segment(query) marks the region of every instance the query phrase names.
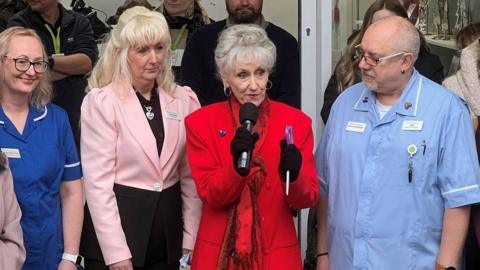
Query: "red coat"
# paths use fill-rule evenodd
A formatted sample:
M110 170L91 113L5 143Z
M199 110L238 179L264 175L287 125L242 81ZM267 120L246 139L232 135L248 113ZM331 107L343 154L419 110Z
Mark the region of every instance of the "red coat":
M291 208L307 208L315 205L318 198L319 191L313 154L313 138L310 118L300 111L292 107L270 100L270 115L263 130L264 134L254 146L265 160L267 176L257 196L257 200L260 216L263 253L263 269L288 270L301 270L301 257L294 224L292 219ZM204 204L192 261L191 270L215 270L226 226L228 209L238 198L245 183L244 179L235 172L230 151L230 144L235 133L227 101L204 107L193 113L186 118L187 140L187 153L193 177L195 181L198 193ZM290 185L289 195L285 196L285 183L281 180L278 170L280 154L280 142L284 137L285 125L293 126L294 132L294 143L302 153L303 161L299 176L295 182Z

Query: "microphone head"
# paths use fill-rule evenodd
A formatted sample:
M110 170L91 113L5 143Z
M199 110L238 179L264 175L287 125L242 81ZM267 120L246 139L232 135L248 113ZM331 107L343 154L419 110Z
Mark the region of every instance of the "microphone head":
M242 123L247 120L252 122L252 124L255 124L257 120L259 113L258 107L253 104L254 103L247 102L240 107L239 116L240 123Z

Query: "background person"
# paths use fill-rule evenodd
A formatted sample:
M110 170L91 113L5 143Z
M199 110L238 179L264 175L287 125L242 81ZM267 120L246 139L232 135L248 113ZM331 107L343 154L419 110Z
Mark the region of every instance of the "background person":
M83 219L83 193L81 180L81 169L73 136L65 111L50 102L51 92L51 84L49 80L47 57L39 37L34 31L20 27L11 27L0 34L1 77L0 82L0 148L6 152L13 177L15 191L22 213L21 223L27 256L22 270L50 270L54 269L69 270L76 269L75 262L79 253L78 249Z
M222 30L236 24L256 24L262 27L266 31L269 38L275 44L277 57L275 65L275 70L270 74L269 78L272 84L267 93L270 99L281 102L300 109L301 101L300 76L299 51L298 44L294 37L286 31L270 22L266 21L262 13L263 0L225 0L228 16L227 18L221 21L210 24L196 31L191 37L187 45L182 61L182 79L184 84L189 86L196 92L202 105L206 105L221 101L225 101L227 99L224 94L222 81L217 77L218 71L215 64L214 51L217 45L219 35Z
M21 212L14 192L12 176L10 170L9 170L6 156L0 151L0 232L0 269L20 270L25 260L25 250L23 242L23 236L20 222L21 216Z
M102 55L89 80L89 91L82 106L82 159L84 163L85 185L88 208L86 212L81 248L86 260L86 268L90 270L101 269L173 269L178 270L182 251L189 252L193 250L201 209L201 202L197 195L185 154L185 130L182 119L200 106L195 94L188 88L175 85L170 67L170 37L167 24L162 14L142 7L133 7L122 14L113 30Z
M8 23L8 27L15 26L21 26L33 29L40 37L47 52L50 72L50 78L53 82L53 102L62 108L67 112L77 146L79 146L80 134L79 124L80 118L80 108L84 95L84 90L86 86L85 74L90 72L96 60L98 52L94 37L93 31L89 21L81 14L71 10L66 9L56 0L26 0L29 7L11 17Z
M480 160L480 129L478 124L480 116L480 97L479 93L480 89L480 23L467 26L464 30L460 31L457 37L457 41L460 46L467 46L460 51L459 68L454 75L447 78L443 81L442 85L464 99L467 103L470 110L473 126L475 132L477 155ZM465 249L465 269L471 270L480 268L480 259L478 255L480 251L480 205L472 205L470 221L470 227Z
M165 17L169 26L172 39L172 64L175 77L177 82L183 83L181 76L181 65L184 52L187 43L194 32L198 29L213 22L208 16L207 13L198 0L164 0L156 10L162 13Z
M221 33L215 53L215 60L229 100L204 107L186 118L187 140L187 154L199 195L204 204L192 264L191 270L236 269L246 270L263 269L275 269L301 270L301 256L290 208L305 208L314 205L318 198L318 189L312 152L313 140L310 118L300 111L287 105L270 100L266 94L269 76L275 62L276 53L275 46L261 26L240 24L229 27ZM248 102L253 103L260 111L252 134L239 123L239 111L241 106ZM243 151L252 151L251 168L248 174L238 171L235 165ZM293 128L293 144L287 144L284 138L287 125ZM289 195L285 195L286 170L291 172Z

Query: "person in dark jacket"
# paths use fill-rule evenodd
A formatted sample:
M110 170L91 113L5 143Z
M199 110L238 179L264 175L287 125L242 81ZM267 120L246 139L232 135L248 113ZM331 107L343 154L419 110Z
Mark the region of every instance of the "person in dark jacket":
M9 18L13 16L16 13L26 8L26 4L24 0L1 0L0 3L0 32L6 29Z
M35 30L40 37L47 52L50 69L51 78L53 82L54 97L53 102L67 111L69 119L74 135L77 146L79 145L80 132L79 128L80 112L80 108L84 95L86 85L85 74L91 71L98 54L97 46L95 42L92 28L87 18L76 12L66 9L56 0L47 0L39 1L27 0L28 8L23 10L9 19L8 27L15 26L23 26Z
M266 30L268 36L276 46L277 52L277 61L268 85L268 94L270 99L282 102L300 109L301 98L300 85L299 52L298 44L294 37L286 31L270 22L266 21L262 14L262 0L237 1L231 0L225 0L228 14L228 18L218 22L207 25L199 29L192 35L187 44L183 57L181 66L183 83L193 89L196 93L202 105L202 106L221 101L227 100L221 80L217 77L217 73L214 56L214 52L220 32L230 26L236 24L251 23L259 25Z
M339 61L329 81L324 94L324 104L322 108L321 115L325 124L327 122L331 107L338 96L343 90L356 83L360 82L360 78L358 74L357 60L354 56L354 47L359 44L367 27L375 21L387 16L395 15L408 18L407 12L398 0L376 0L365 13L362 27L359 32L354 32L349 38L344 55ZM443 67L438 56L431 53L426 43L425 39L421 35L421 44L418 58L414 66L421 74L440 85L444 78Z

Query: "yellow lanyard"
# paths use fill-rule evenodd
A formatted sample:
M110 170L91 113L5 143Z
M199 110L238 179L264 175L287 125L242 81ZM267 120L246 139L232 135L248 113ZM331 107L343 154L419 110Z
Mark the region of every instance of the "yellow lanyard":
M183 38L185 34L187 26L187 24L184 24L181 29L179 34L177 36L174 42L171 47L171 51L175 51L177 48L180 42Z
M59 27L58 26L56 36L53 32L50 26L46 23L45 26L50 34L51 36L54 48L55 54L61 54L60 44L60 33L61 27Z

